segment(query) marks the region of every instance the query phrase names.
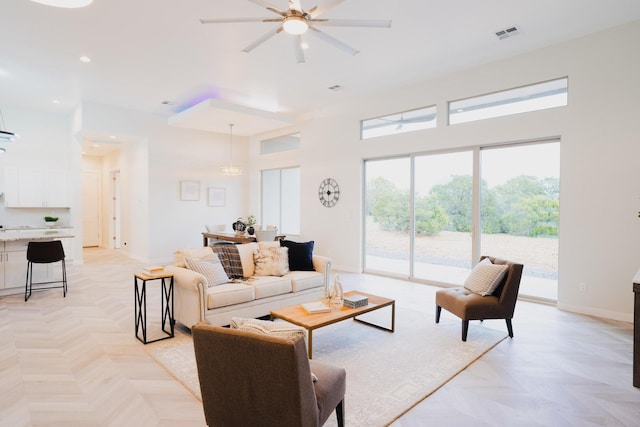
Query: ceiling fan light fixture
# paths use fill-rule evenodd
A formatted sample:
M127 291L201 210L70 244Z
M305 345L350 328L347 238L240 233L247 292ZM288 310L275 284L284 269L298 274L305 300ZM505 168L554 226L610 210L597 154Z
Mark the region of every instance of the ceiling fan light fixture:
M283 25L284 30L289 34L294 35L300 35L305 33L309 28L308 24L304 18L300 16L289 16L284 20Z

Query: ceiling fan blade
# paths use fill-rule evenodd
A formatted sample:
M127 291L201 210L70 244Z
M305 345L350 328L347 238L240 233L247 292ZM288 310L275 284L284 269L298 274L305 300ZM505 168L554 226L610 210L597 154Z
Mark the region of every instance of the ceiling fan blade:
M299 11L302 11L300 0L289 0L289 8L292 9Z
M333 26L358 27L369 27L390 28L392 20L356 19L312 19L310 20L314 25Z
M256 4L265 8L268 10L273 12L282 16L286 16L286 13L275 6L265 1L261 0L247 0L250 2Z
M359 53L358 50L323 32L311 26L309 27L311 35L312 34L324 41L338 48L351 55L355 55Z
M232 23L253 22L268 22L269 18L223 18L219 19L199 19L202 24Z
M308 11L306 12L313 18L319 16L333 8L344 1L345 0L332 0L334 1L329 1L325 4L320 6L315 6Z
M281 24L280 26L276 28L271 30L255 41L243 49L241 50L244 52L248 53L250 52L257 47L267 41L267 40L281 32L283 28Z
M294 42L294 50L296 58L297 63L303 63L305 62L305 58L304 51L302 46L303 40L301 35L297 35L297 36L293 38Z

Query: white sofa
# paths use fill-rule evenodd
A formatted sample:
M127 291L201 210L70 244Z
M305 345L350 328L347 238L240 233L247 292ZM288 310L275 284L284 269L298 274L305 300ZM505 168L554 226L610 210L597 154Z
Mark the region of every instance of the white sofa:
M219 326L229 325L233 317L254 318L269 315L271 310L314 300L322 297L330 273L331 261L328 257L313 255L312 260L314 271L292 271L282 276L255 276L254 253L260 248L257 242L236 245L241 259L243 275L250 280L243 282L233 282L209 287L204 275L192 270L185 268L185 258L203 258L213 253L211 247L202 247L177 250L174 254L174 264L165 266L165 270L174 275L174 316L176 321L189 328L198 323L203 322Z

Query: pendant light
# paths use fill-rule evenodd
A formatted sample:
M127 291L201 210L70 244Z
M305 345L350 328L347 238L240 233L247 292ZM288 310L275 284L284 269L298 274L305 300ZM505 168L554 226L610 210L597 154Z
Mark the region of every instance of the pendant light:
M242 175L242 169L238 166L234 166L232 161L233 159L233 124L229 124L230 130L230 155L229 164L221 167L221 171L222 175L227 176L238 176Z

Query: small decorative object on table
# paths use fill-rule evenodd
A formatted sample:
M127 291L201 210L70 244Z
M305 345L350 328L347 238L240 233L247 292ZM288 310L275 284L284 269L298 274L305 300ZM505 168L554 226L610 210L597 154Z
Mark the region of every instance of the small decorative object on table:
M301 305L305 311L310 314L314 314L318 313L329 312L331 311L331 308L322 302L320 301L316 301L318 302L305 303L301 304Z
M143 267L142 272L145 274L150 276L160 274L164 272L164 270L163 266L160 266L155 265L151 266Z
M355 308L363 307L368 305L368 297L361 295L350 295L352 296L348 296L344 297L343 302L344 307Z
M249 215L247 218L247 223L246 221L247 228L246 230L249 235L253 235L255 231L254 226L256 223L256 219L254 215Z
M342 306L343 302L344 295L342 285L338 275L336 274L334 277L334 281L333 286L330 293L330 303L337 306Z
M235 231L237 235L244 235L246 231L246 225L242 220L242 218L238 218L237 221L232 224L232 227L234 231Z

